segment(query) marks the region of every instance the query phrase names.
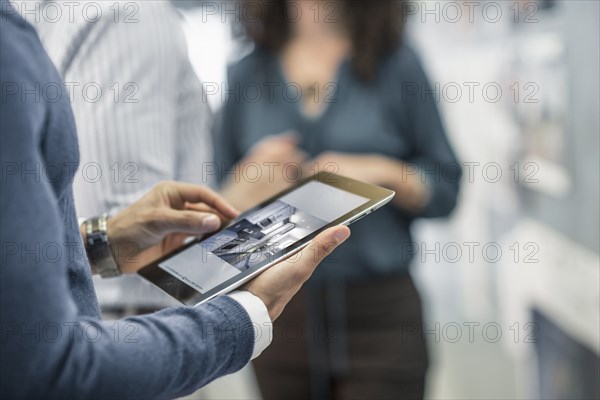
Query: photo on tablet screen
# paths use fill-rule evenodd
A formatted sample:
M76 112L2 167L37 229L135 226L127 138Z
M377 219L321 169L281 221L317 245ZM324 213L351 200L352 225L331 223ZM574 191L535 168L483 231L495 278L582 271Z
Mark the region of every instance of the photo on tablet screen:
M159 263L158 267L181 280L201 293L205 293L239 274L272 259L274 255L367 202L371 199L333 187L318 181L310 181L262 208L251 211L224 230L190 247L184 251Z

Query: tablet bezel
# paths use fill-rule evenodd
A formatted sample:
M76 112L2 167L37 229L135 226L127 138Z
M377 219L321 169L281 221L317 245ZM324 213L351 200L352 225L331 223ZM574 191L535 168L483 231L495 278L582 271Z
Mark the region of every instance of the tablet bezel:
M138 271L138 274L158 287L162 290L182 303L188 305L199 305L219 295L227 293L244 284L266 269L299 251L321 232L333 226L353 223L389 202L395 195L394 191L327 172L321 172L299 182L286 190L281 192L242 214L235 220L220 230L200 239L195 239L183 246L167 254ZM237 275L204 293L200 293L196 289L159 267L160 263L193 246L230 226L254 211L267 205L290 192L311 181L317 181L369 199L369 201L351 211L277 253L272 258Z

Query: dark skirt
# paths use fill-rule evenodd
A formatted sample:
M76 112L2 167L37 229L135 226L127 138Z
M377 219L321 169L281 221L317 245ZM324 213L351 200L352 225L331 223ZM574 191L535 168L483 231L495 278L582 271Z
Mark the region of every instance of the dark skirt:
M426 346L421 329L423 317L420 297L410 276L406 274L401 276L388 277L353 283L321 285L310 285L302 289L286 308L275 324L272 344L253 362L260 388L265 399L423 399L425 376L428 363Z

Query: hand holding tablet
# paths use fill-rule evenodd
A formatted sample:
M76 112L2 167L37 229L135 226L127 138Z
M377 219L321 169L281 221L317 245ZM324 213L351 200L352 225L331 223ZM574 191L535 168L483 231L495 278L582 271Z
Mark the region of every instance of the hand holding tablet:
M190 305L200 304L218 295L226 293L248 282L253 278L279 263L265 278L247 285L248 290L264 291L277 296L278 291L291 293L290 298L310 275L315 266L330 252L325 250L326 246L334 247L349 236L347 228L327 229L341 225L349 225L390 201L394 197L394 192L383 188L335 175L322 172L300 183L241 215L222 230L202 240L197 239L152 263L137 273L183 303ZM316 238L312 245L319 251L304 252L287 261L283 260L310 244ZM280 274L293 276L286 290L284 279L278 279ZM282 286L269 288L263 284L271 281ZM291 272L295 262L297 273ZM272 313L278 315L277 306Z
M330 228L324 231L311 241L311 243L297 254L282 261L267 269L241 288L247 290L261 299L267 308L272 322L280 315L285 306L311 276L318 265L342 243L350 236L350 229L343 225Z

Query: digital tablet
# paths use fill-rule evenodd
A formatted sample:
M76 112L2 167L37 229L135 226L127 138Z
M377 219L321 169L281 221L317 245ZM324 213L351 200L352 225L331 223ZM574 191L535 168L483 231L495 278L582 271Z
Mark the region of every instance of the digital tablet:
M326 172L322 172L299 183L241 215L221 230L207 237L194 240L140 270L139 274L173 297L187 305L200 304L218 295L227 293L242 285L266 269L304 247L318 234L329 227L344 224L349 225L389 202L395 196L393 191Z

